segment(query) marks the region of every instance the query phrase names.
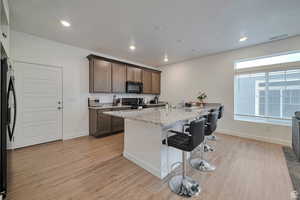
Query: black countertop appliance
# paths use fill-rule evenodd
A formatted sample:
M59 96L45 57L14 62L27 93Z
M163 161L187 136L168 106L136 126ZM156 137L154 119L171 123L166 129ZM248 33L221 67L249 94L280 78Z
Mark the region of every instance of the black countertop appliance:
M139 94L143 92L143 83L139 82L135 82L127 81L126 84L126 93L134 93Z
M153 100L150 100L150 104L158 104L159 102L159 97L157 96L155 96Z
M131 106L132 109L138 109L140 107L145 108L146 106L144 102L144 99L142 98L122 98L122 105L127 105Z

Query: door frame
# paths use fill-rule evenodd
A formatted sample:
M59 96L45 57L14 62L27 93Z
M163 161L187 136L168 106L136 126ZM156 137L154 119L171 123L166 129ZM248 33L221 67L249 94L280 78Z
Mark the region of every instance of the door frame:
M64 136L64 115L64 92L63 87L64 83L63 82L64 73L63 66L59 66L46 64L41 63L29 62L15 59L11 59L12 63L13 74L15 75L15 71L16 71L15 67L16 63L27 64L35 65L41 67L55 68L60 70L61 72L61 93L62 105L63 109L61 111L61 130L60 139L58 140L63 140ZM14 149L21 148L23 147L18 147L14 141L14 139L13 138L13 142L11 142L9 146L10 148L8 149ZM20 115L18 114L19 117L17 117L17 122L20 121ZM16 90L16 92L18 97L18 90L17 92ZM17 101L20 100L17 97ZM18 102L17 102L17 106L19 105ZM16 87L16 89L17 90L18 87ZM16 81L15 82L16 84Z

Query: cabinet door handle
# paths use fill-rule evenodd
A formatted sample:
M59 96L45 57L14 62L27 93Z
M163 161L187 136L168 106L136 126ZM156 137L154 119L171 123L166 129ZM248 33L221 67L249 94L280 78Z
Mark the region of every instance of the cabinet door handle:
M5 38L7 38L7 35L4 33L2 33L2 36Z
M58 111L59 110L63 109L63 107L57 107Z

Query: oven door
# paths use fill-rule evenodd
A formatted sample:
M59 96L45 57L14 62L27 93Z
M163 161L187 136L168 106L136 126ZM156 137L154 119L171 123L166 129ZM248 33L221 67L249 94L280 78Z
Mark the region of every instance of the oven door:
M126 82L126 92L129 93L142 93L142 83L134 82Z

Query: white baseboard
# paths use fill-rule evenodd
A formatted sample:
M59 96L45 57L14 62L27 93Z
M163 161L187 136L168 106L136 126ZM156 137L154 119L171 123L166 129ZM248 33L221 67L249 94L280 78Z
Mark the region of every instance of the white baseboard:
M161 170L157 169L146 162L142 160L138 159L134 156L131 154L127 152L123 152L123 156L127 159L133 162L147 171L161 179L161 176L160 171Z
M81 131L83 132L78 132L74 134L75 133L71 134L64 134L63 136L63 140L66 140L75 138L79 137L88 136L89 135L88 131Z
M218 129L216 132L223 134L235 136L244 138L251 139L264 142L278 144L286 146L291 146L291 141L279 139L277 138L270 138L261 136L253 135L245 133L242 133L234 131L223 129Z
M64 134L62 140L67 140L80 137L87 136L89 135L88 131L81 131L83 132L79 132L74 134ZM25 147L28 145L18 145L17 147L16 143L9 143L7 147L7 149L11 150L14 149ZM39 143L36 144L42 144L43 142ZM60 138L59 140L61 140ZM56 141L55 139L54 141ZM33 145L35 145L34 143Z

